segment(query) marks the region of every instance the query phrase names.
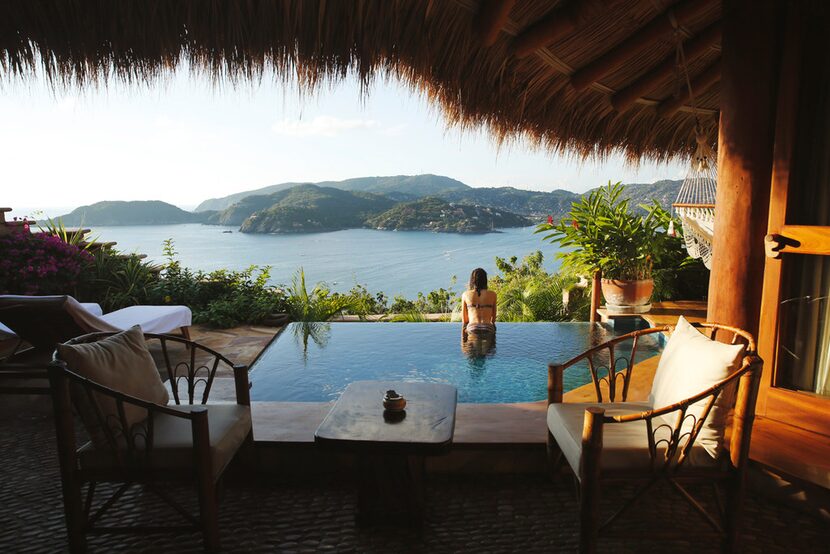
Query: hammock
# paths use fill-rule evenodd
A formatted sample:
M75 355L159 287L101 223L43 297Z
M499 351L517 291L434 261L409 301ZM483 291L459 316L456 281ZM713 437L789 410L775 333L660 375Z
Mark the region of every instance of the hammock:
M673 207L682 224L685 245L689 256L701 259L707 269L711 269L712 248L714 229L716 190L717 186L717 160L712 148L707 142L701 128L694 91L689 75L683 45L683 37L675 22L671 22L675 28L676 48L676 65L682 72L694 116L696 121L695 132L697 145L691 161L691 168L683 182ZM674 233L673 223L669 228L670 234Z
M689 256L701 259L707 268L711 269L712 244L714 231L715 204L717 181L716 159L713 151L702 135L698 134L697 145L689 173L682 183L677 199L673 206L682 223L685 245Z

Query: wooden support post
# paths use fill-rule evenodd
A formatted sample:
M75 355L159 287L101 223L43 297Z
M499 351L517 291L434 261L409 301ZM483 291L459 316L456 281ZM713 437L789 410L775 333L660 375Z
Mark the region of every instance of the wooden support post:
M764 240L767 230L771 178L780 34L779 24L785 19L780 13L781 3L770 0L723 0L722 73L720 95L720 123L718 157L718 184L714 230L712 268L709 287L708 320L742 328L757 336L765 259Z
M600 306L602 297L601 290L601 278L602 274L600 269L594 273L593 277L591 293L590 322L595 324L599 319L598 314L598 310Z

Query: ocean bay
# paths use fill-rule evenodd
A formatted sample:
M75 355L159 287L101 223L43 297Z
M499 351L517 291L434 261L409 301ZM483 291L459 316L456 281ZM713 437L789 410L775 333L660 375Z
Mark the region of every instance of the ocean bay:
M197 224L122 226L94 227L91 235L102 241L116 241L119 251L148 254L148 261L163 262L162 241L173 238L179 259L184 266L194 269L243 269L252 264L271 266L271 279L274 284L288 284L298 268L303 267L309 284L324 281L335 291L346 291L359 282L373 292L384 291L390 298L398 294L409 297L441 287L449 288L453 274L460 280L453 289L459 292L472 269L481 265L490 273L495 273L495 257L524 256L540 249L545 254L545 268L552 270L559 267L555 246L544 242L532 227L505 229L495 233L479 234L438 233L419 231L381 231L369 229L351 229L333 232L272 235L238 233L236 227L215 226Z

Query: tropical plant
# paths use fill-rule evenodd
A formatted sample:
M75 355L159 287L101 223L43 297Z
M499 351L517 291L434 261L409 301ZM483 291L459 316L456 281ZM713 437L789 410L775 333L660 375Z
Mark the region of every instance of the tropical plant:
M37 224L42 233L46 233L54 236L66 243L77 247L83 250L90 250L97 246L97 237L89 237L89 231L83 228L83 222L77 230L67 228L63 223L62 218L53 219L47 217L46 221L43 225Z
M92 262L85 273L79 297L86 301L98 302L106 312L134 305L147 304L153 296L159 280L158 274L151 265L145 262L137 254L126 255L107 248L101 248L94 253Z
M307 285L304 271L301 266L292 279L292 283L286 290L286 310L293 320L303 322L324 322L341 313L355 306L355 300L349 295L333 294L323 283L318 283L309 291Z
M519 264L516 255L507 260L497 257L495 264L501 273L490 279L489 288L498 294L497 315L499 321L563 321L587 319L587 295L582 293L582 289L576 288L577 278L567 274L546 272L543 266L543 255L541 251L537 251L525 257ZM569 302L564 302L564 292L574 290L569 296Z
M597 189L572 204L570 213L557 224L545 223L538 226L536 233L546 233L544 239L558 244L564 250L556 255L562 259L565 268L581 274L590 274L601 269L603 277L611 279L634 280L651 278L652 272L654 241L662 234L659 220L650 208L644 216L630 210L629 200L621 198L624 188L620 182L613 184L609 181L608 185Z

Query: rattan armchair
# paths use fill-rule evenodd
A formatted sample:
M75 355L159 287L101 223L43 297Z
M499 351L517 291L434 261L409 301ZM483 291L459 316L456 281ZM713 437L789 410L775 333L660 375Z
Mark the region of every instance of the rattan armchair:
M171 406L157 405L119 392L78 375L56 354L49 368L49 376L52 392L66 522L71 552L86 551L86 534L97 533L201 531L206 551L213 552L219 549L217 490L221 477L238 451L252 440L248 372L246 366L235 365L223 355L195 342L166 335L145 334L145 341L159 344L172 395ZM103 527L96 524L131 485L139 485L158 496L183 517L185 525ZM106 446L102 448L91 443L77 445L73 412L84 401L93 406L97 421L106 438ZM223 365L232 369L236 388L236 403L207 404L217 371ZM194 483L198 492L199 514L194 517L159 484L172 481ZM103 482L121 484L110 497L93 508L96 485ZM116 404L118 417L104 416L95 398L105 398ZM145 409L148 415L141 423L129 425L125 416L126 410ZM73 339L66 344L95 342L114 333L95 333ZM174 362L170 344L183 345L184 361ZM85 484L87 497L82 499Z
M579 497L580 523L580 552L595 552L599 537L626 536L625 530L617 533L614 522L659 483L664 481L697 511L709 525L713 535L721 539L724 551L736 551L750 440L762 363L757 356L753 337L743 330L712 323L694 325L712 338L728 338L731 344L744 343L746 349L739 368L727 378L685 400L666 406L650 406L646 403L627 401L639 343L651 334L672 332L675 326L663 326L632 332L594 347L563 364L549 364L548 372L548 453L555 476L560 475L562 461L567 461L574 473ZM732 395L737 390L733 407L731 434L726 452L715 461L701 453L696 440L717 399L723 394ZM596 397L596 403L563 404L563 380L565 370L581 362L587 362ZM599 505L603 486L613 481L636 484L636 492L609 517L601 523ZM687 486L693 483L713 484L719 507L719 517L713 517L692 494ZM563 432L561 413L571 417L564 425L571 430ZM556 426L552 425L551 411L560 413ZM720 501L720 491L726 492L725 506ZM664 534L655 532L649 538L662 539ZM689 412L695 405L695 415Z

